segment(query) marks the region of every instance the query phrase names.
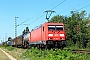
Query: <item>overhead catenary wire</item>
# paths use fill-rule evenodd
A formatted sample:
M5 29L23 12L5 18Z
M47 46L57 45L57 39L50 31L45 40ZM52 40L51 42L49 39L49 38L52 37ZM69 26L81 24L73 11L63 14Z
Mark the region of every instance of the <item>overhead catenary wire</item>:
M89 1L90 0L86 0L82 2L75 7L77 7Z
M52 8L51 9L51 10L57 7L66 1L67 0L64 0Z
M85 8L90 6L90 5L87 5L77 10L78 11Z
M86 0L82 2L76 6L76 7L81 5L89 1L90 0ZM89 6L88 4L87 6L85 6L75 11L78 11L85 8Z
M52 8L51 9L51 10L57 7L61 4L65 2L67 0L64 0ZM39 18L35 19L32 23L29 24L35 23L34 22L44 16L46 14L42 14ZM20 24L16 25L18 26L21 25L25 22L29 20L30 18L24 21ZM52 6L54 4L53 2ZM57 1L56 0L56 2L57 2Z
M44 16L44 14L42 15L36 19L32 22L31 21L30 25L33 23L37 20Z
M67 0L64 0L52 8L51 9L51 10L57 7L61 4L65 2ZM42 15L29 24L30 25L39 19L45 15L46 14L42 14ZM21 25L25 22L29 20L30 18L24 21L20 24L16 25L18 26ZM53 2L52 6L54 4ZM57 2L57 1L56 0L56 2Z
M67 0L64 0L52 8L51 9L51 10L54 9L66 1ZM31 23L30 24L34 23L34 22L44 16L44 14L42 15L38 18L36 19Z
M31 19L29 17L28 19L17 25L17 26L21 25L27 21Z
M30 20L30 18L28 19L17 25L17 26L21 25L25 22L29 20ZM40 18L44 16L44 14L42 15L38 18L33 21L32 23ZM58 0L56 1L49 6L55 5L54 4L58 1L60 1ZM39 14L38 13L38 15L39 15Z
M59 1L61 0L55 0L57 1L53 1L55 2L53 3L49 6L48 7L48 8L52 6Z
M73 10L70 11L78 11L90 6L90 5L86 5L87 6L81 7L80 9L75 9L75 7L79 6L89 1L89 0L86 0L76 5L75 7L72 8ZM69 15L69 14L66 14ZM73 9L74 8L74 9ZM74 9L75 9L75 10Z
M51 10L54 9L66 1L67 0L64 0L52 8L51 9ZM36 21L45 15L46 14L42 14L39 18L36 19L32 22L30 24L34 23ZM76 11L78 11L89 6L90 6L90 5L88 5L86 6L81 8ZM31 18L28 19L24 21L20 24L17 25L20 25L29 20ZM54 5L58 0L54 3L50 5ZM84 1L87 2L89 0ZM80 3L79 5L81 5Z

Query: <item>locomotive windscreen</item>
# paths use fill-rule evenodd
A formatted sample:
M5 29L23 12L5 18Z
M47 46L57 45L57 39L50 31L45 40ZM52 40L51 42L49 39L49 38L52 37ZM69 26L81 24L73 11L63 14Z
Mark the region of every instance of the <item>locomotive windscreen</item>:
M48 30L63 30L63 26L62 25L60 26L48 26Z
M63 30L63 26L56 26L56 30Z
M55 26L48 26L48 30L55 30Z

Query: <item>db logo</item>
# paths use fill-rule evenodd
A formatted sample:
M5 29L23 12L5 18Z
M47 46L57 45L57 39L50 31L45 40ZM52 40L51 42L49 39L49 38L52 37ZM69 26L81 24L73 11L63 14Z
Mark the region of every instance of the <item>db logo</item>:
M58 34L55 34L55 36L58 36Z

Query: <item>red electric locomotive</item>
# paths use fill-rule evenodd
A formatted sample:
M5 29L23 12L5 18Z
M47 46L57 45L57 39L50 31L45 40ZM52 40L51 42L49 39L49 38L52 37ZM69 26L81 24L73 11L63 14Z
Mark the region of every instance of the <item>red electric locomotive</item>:
M30 37L29 44L31 45L35 45L39 47L48 47L46 48L53 47L62 47L66 46L66 35L64 27L64 24L62 23L57 23L47 22L45 23L39 27L35 29L33 29L30 33Z

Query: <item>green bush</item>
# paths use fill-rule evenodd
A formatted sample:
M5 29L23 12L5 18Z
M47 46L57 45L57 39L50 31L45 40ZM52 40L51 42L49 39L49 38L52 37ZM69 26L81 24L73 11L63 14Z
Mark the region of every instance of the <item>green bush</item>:
M9 46L5 49L8 49L10 51L14 50L14 47L10 46Z
M88 60L90 56L90 55L86 54L79 53L73 54L72 55L72 51L67 49L62 50L58 49L44 50L40 50L36 48L31 48L33 49L27 50L22 54L22 59L25 59L30 60L28 59L33 60Z

